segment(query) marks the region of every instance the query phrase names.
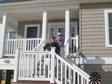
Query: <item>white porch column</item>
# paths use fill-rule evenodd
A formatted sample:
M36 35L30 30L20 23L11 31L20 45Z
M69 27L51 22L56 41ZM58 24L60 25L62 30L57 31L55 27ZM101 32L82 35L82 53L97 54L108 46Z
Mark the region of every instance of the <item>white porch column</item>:
M1 23L0 26L0 58L2 58L4 50L4 45L5 37L6 25L7 21L6 23L7 19L7 15L3 15L2 25Z
M65 47L66 47L65 53L66 57L69 53L69 45L70 33L70 13L69 9L66 9L65 14L65 39L66 37L65 41L69 40L67 41L69 42L67 42Z
M47 11L45 11L43 12L43 16L42 29L42 38L44 41L47 37Z

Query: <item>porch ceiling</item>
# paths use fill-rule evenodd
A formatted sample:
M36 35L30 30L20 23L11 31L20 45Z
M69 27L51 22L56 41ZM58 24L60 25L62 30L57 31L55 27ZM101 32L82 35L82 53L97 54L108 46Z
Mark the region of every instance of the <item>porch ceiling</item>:
M34 10L36 11L31 11L27 12L29 11L25 12L12 13L8 14L8 15L18 21L25 21L38 20L42 20L42 11L38 11ZM64 19L65 17L65 11L63 10L51 10L53 11L48 11L48 18L49 20L56 19ZM73 18L78 18L79 16L79 10L77 9L74 9L70 10L70 17Z

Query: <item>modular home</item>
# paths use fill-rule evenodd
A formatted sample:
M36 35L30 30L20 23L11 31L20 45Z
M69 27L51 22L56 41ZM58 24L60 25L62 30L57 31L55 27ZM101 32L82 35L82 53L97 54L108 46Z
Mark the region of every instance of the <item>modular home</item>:
M6 71L6 84L10 84L11 77L14 84L111 84L112 82L112 29L112 0L0 0L0 76L2 76L2 72ZM50 37L54 36L57 38L59 31L62 35L62 39L64 40L64 46L60 48L60 53L59 55L55 53L55 47L51 47L51 51L43 51L43 48L48 41L49 43Z

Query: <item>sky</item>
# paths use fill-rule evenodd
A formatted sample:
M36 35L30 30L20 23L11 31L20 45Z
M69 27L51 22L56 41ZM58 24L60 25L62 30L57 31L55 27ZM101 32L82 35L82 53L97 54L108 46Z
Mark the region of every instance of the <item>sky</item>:
M0 0L1 3L3 0Z

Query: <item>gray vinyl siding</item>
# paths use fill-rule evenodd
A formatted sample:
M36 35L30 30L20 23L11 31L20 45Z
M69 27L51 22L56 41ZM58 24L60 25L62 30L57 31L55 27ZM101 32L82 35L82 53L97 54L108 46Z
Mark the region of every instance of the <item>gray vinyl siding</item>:
M92 64L84 64L86 65L81 65L81 68L86 72L89 74L92 72L98 72L101 76L101 84L112 84L112 65L106 65L94 64L90 65Z
M80 49L82 56L89 57L111 57L112 55L112 48L108 48L106 47L105 36L105 29L104 10L108 9L112 9L112 3L104 3L106 4L102 3L104 4L83 4L79 6L81 6L80 11L80 34L79 32L80 36L79 34L80 38Z

